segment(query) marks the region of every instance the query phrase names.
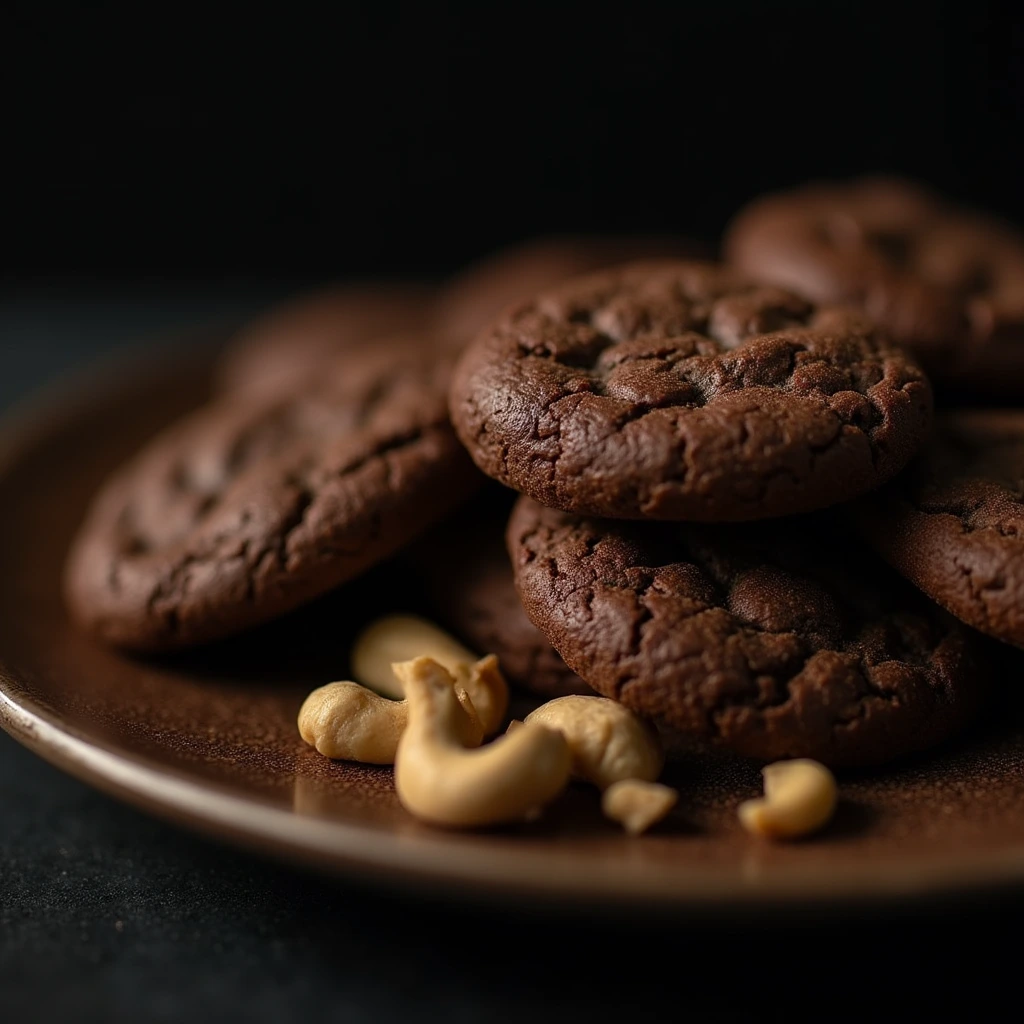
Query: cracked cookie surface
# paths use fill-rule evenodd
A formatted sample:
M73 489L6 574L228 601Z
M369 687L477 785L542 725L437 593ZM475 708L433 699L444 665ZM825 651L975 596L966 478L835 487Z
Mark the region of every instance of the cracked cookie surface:
M1017 411L967 411L943 414L937 421L935 434L922 456L897 481L856 506L857 521L872 545L907 578L964 622L1000 640L1024 647L1024 413Z
M686 734L709 738L741 754L765 760L810 756L835 767L877 764L937 743L969 719L986 689L967 630L920 595L835 524L819 516L740 526L689 524L635 524L570 516L522 498L514 511L506 534L518 590L529 617L575 671L599 692Z
M980 393L1024 395L1024 237L994 219L954 207L912 183L891 179L866 178L842 183L819 183L760 198L739 213L727 230L724 249L731 264L763 281L792 289L814 301L857 303L897 341L913 350L934 379L962 392L966 387Z
M110 643L139 650L173 649L220 638L280 615L357 575L431 525L472 492L480 480L449 426L444 398L449 368L437 359L410 351L398 365L389 352L342 358L326 366L317 383L287 393L226 395L165 430L108 482L98 494L69 555L64 583L68 604L77 621Z
M749 520L813 510L857 496L890 478L909 460L925 438L931 418L931 388L922 373L902 351L891 347L858 312L839 308L817 308L781 289L752 284L734 271L710 263L658 262L633 265L575 280L511 309L461 356L453 378L449 402L454 426L478 466L488 475L549 506L573 512L627 518L718 520Z

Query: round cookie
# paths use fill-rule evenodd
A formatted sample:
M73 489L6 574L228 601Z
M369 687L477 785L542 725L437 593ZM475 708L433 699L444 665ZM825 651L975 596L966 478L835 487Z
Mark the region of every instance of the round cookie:
M1024 411L964 411L942 415L926 452L893 484L856 506L857 523L877 550L908 579L964 622L991 636L1024 647Z
M432 295L427 287L409 283L377 284L339 286L299 297L274 308L239 332L222 355L218 376L221 386L228 390L240 389L285 391L316 376L324 363L339 353L365 347L368 343L392 335L403 336L427 326Z
M653 257L685 258L700 255L699 246L693 241L670 235L593 236L579 235L536 238L495 252L457 275L438 296L435 318L437 332L464 345L469 342L507 307L572 278L622 263Z
M311 385L283 395L240 392L223 397L167 429L101 489L75 542L66 565L65 589L71 614L88 630L112 644L138 650L168 650L214 640L274 618L349 580L435 523L472 492L480 480L448 424L444 399L449 367L412 349L397 365L388 351L340 357Z
M984 692L966 629L911 588L860 545L818 517L736 526L619 523L571 516L521 498L510 521L507 538L519 593L529 616L570 665L599 692L686 734L707 737L740 754L764 760L810 756L834 767L876 765L939 742L968 720Z
M1024 238L1005 225L976 213L958 209L918 186L900 180L869 178L843 183L815 184L758 199L738 214L727 231L724 248L728 260L743 271L766 282L791 289L820 303L849 302L858 304L898 342L911 348L937 381L981 392L1024 395Z
M817 308L781 289L753 284L731 269L708 263L661 262L627 266L572 281L511 309L464 352L454 374L449 403L454 427L478 466L491 477L549 506L577 513L627 518L711 520L750 520L807 511L844 501L878 486L902 468L924 441L931 419L931 389L921 371L856 311L833 307Z
M430 614L478 653L497 655L503 673L509 681L545 700L572 694L594 693L568 666L527 617L516 591L504 537L510 502L505 492L500 495L485 493L449 521L441 525L409 550L409 557L424 585Z

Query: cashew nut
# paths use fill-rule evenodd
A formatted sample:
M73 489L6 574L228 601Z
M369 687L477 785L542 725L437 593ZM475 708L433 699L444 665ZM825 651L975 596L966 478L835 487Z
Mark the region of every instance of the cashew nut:
M561 733L538 725L526 726L478 750L465 750L458 733L458 708L452 675L432 658L419 657L394 667L402 682L409 710L407 727L399 742L395 766L395 784L400 801L413 815L431 822L451 826L479 826L525 818L559 794L567 784L572 760L568 745Z
M573 695L557 698L542 705L526 716L525 723L542 724L558 730L565 736L573 756L573 774L603 789L602 808L606 816L620 823L632 834L639 834L665 816L678 799L677 791L655 782L664 766L664 752L657 732L627 708L615 701L603 697Z
M666 816L678 800L678 792L673 788L654 782L632 779L625 779L614 783L605 790L602 797L602 810L607 817L622 824L629 834L638 835Z
M811 833L825 825L832 817L837 801L837 786L833 775L824 765L809 759L795 759L769 764L763 770L765 796L761 798L745 801L738 808L740 822L750 833L770 838L794 838Z
M573 695L554 699L542 705L526 716L525 722L545 725L559 731L565 736L573 755L573 773L604 790L614 783L626 779L656 781L664 765L664 756L660 740L656 732L630 710L618 702L602 697Z
M303 740L327 757L376 764L394 764L399 742L408 722L408 704L404 701L392 701L354 682L343 681L328 684L313 691L305 700L298 714L298 728ZM459 712L452 717L460 740L466 746L479 746L483 739L482 727L471 702L464 691L457 691Z
M392 665L422 656L433 658L448 670L468 693L478 714L486 736L494 734L500 727L508 708L508 687L498 668L497 659L490 663L485 659L478 661L475 655L438 627L419 617L404 614L387 616L377 620L364 629L355 642L351 655L352 673L367 686L389 697L401 699L403 695L402 685L392 670Z
M352 672L363 684L398 700L403 696L401 685L392 670L392 664L421 656L432 657L451 672L454 665L460 663L471 664L478 659L473 653L429 621L413 615L395 614L378 619L365 628L356 639L351 656Z

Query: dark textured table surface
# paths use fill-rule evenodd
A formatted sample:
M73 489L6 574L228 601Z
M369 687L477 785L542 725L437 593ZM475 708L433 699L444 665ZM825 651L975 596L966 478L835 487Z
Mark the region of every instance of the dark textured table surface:
M842 918L813 912L722 920L687 916L647 921L608 917L597 908L569 911L531 907L454 904L311 875L185 833L108 799L52 768L0 732L0 1021L402 1021L679 1020L844 1019L853 1011L883 1019L896 993L916 1009L1007 997L1019 1009L1016 942L1003 932L1017 923L1024 903L1019 895L860 911ZM0 405L6 407L112 349L136 345L169 330L254 311L282 292L283 288L205 290L155 287L130 291L30 289L0 293Z

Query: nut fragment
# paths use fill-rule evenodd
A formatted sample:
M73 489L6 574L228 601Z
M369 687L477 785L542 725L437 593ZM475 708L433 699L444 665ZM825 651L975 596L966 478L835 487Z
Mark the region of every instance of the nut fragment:
M833 775L824 765L809 759L795 759L769 764L763 770L765 796L741 803L738 811L741 824L751 833L770 838L795 838L814 832L826 824L832 816L837 802L837 787Z
M663 749L657 733L629 709L615 701L603 697L574 695L557 698L542 705L526 716L525 722L545 725L563 733L573 754L573 774L595 784L603 790L614 783L626 779L656 781L664 765Z
M408 724L400 740L395 765L395 782L400 802L413 814L427 821L448 826L469 827L524 819L558 795L567 784L572 760L568 745L560 732L537 725L526 725L478 750L466 750L458 737L458 709L452 675L440 664L431 658L419 657L394 667L402 681L409 709Z
M432 623L415 616L402 614L383 617L367 626L355 641L351 656L353 674L367 686L389 697L401 699L403 695L402 684L392 670L392 665L423 656L432 658L446 668L469 694L487 736L494 734L500 727L508 708L508 687L500 672L496 658L478 660L474 654Z
M500 671L497 657L492 654L470 664L458 662L451 671L458 686L466 691L479 717L485 736L491 736L500 729L509 706L509 692L507 684Z
M327 757L376 764L394 764L399 741L408 721L408 702L390 700L354 682L343 681L328 684L313 691L305 700L298 714L298 728L303 740ZM463 690L456 694L460 713L453 715L453 723L464 746L479 746L483 739L482 727L471 702Z
M614 783L605 790L602 797L602 810L607 817L618 822L632 835L638 835L666 816L678 800L678 792L670 787L654 782L631 779L625 779Z

